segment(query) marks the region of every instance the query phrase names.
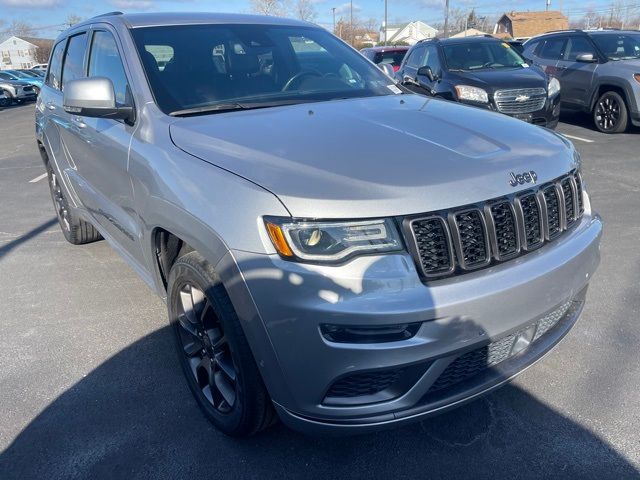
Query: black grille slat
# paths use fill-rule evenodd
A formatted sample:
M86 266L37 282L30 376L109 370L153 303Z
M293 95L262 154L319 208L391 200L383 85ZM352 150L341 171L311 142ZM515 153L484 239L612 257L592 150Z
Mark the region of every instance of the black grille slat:
M575 225L584 213L584 206L581 177L576 171L565 176L526 191L476 204L463 208L430 213L418 218L408 218L404 221L406 237L410 244L410 248L423 277L427 279L444 277L448 275L485 267L495 261L505 261L541 246L547 241L555 239L565 230Z
M488 249L485 228L482 218L482 213L478 210L472 210L455 214L455 221L459 234L459 246L462 259L466 268L473 268L486 263L489 259L487 253Z
M520 204L522 208L525 236L528 248L534 247L542 243L543 239L541 224L541 214L535 194L530 194L520 198Z
M517 253L519 247L517 235L517 225L515 216L511 205L507 200L491 206L491 215L493 220L495 231L496 246L498 255L503 258Z
M453 265L449 236L443 219L438 217L427 218L429 219L418 220L413 222L412 227L422 267L426 275L435 275L448 272L452 269Z
M573 189L571 183L571 179L568 177L562 180L561 185L563 191L564 199L564 204L566 219L567 226L571 226L575 220L575 215L574 198Z
M543 191L544 198L546 203L548 232L549 239L553 238L559 234L561 230L560 211L560 207L556 188L553 184L552 186L546 187Z
M401 368L374 372L367 372L354 374L343 378L335 382L330 388L326 396L327 397L348 398L375 394L388 388L398 381L404 370Z

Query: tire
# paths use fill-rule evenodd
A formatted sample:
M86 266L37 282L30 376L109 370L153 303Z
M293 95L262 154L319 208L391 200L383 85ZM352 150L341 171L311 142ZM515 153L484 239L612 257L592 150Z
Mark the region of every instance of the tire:
M213 269L198 252L193 251L178 258L171 269L168 281L168 306L169 318L174 331L178 356L189 387L205 416L221 431L230 436L239 437L252 435L272 424L276 417L274 409L234 308L218 276Z
M76 217L69 205L68 201L55 173L47 162L46 166L48 182L52 199L58 222L66 240L75 245L84 244L100 240L102 237L98 231L89 223Z
M594 107L593 114L594 124L599 131L608 134L612 134L624 132L628 126L628 112L624 98L618 93L614 91L607 91L600 96Z

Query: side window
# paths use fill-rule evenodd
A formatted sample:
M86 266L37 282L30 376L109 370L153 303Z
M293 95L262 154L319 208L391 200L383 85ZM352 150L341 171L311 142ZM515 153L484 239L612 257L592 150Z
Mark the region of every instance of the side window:
M66 43L66 39L56 44L53 50L45 83L55 89L60 90L61 86L62 60Z
M528 42L524 45L524 49L522 53L522 56L527 59L532 59L538 49L538 47L540 43L539 41L536 41L532 42Z
M407 60L407 66L414 68L419 68L422 64L425 55L426 47L417 47L411 51L409 58Z
M86 32L81 34L70 37L65 56L64 57L64 61L62 75L62 91L67 82L76 79L84 77L84 58L87 42L87 36Z
M553 39L546 40L539 53L539 57L546 59L557 60L561 59L564 45L565 45L565 38L551 38Z
M422 63L422 66L429 66L434 75L438 75L441 69L441 65L438 53L437 47L433 45L426 48L426 56Z
M570 37L568 40L567 46L564 57L564 60L571 61L576 61L576 57L581 54L595 54L594 49L589 40L583 37Z
M112 82L114 87L117 104L123 105L127 103L127 92L128 84L122 61L114 37L110 32L104 31L96 31L93 36L92 44L89 62L89 77L104 77L109 78Z

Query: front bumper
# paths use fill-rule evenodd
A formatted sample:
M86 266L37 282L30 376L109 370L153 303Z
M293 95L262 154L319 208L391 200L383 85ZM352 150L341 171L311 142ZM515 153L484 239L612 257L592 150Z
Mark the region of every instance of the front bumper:
M529 366L555 345L576 321L582 308L586 287L599 262L599 242L602 226L599 217L585 213L580 223L560 238L527 255L477 272L424 284L420 281L411 257L407 254L361 257L341 266L313 266L284 261L277 257L235 251L223 264L223 280L238 311L269 392L283 421L295 428L309 432L361 432L418 419L460 404L496 387ZM431 389L450 364L468 352L477 351L510 335L526 332L531 341L532 325L568 303L570 307L547 333L516 355L486 369L471 378L435 392ZM368 397L365 403L355 400L340 405L327 400L327 393L340 378L361 372L375 372L398 368L416 373L404 390L394 396ZM374 326L404 324L422 322L418 332L409 339L379 343L339 343L330 341L321 334L321 325Z

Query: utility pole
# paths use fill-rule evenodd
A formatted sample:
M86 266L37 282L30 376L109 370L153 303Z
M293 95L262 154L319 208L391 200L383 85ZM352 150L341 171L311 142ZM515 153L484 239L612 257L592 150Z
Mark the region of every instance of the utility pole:
M354 39L353 24L353 0L351 0L350 3L350 29L351 33L350 34L352 38L351 41L352 44Z
M551 3L551 0L546 0L546 6L545 10L548 11Z
M335 36L336 32L336 7L334 7L332 8L333 18L333 33Z
M387 24L388 20L388 0L384 0L385 9L384 12L384 30L383 28L384 34L384 44L382 45L386 46L387 44L387 36L388 28Z
M448 38L448 34L449 14L449 0L445 0L445 9L444 30L444 38Z

